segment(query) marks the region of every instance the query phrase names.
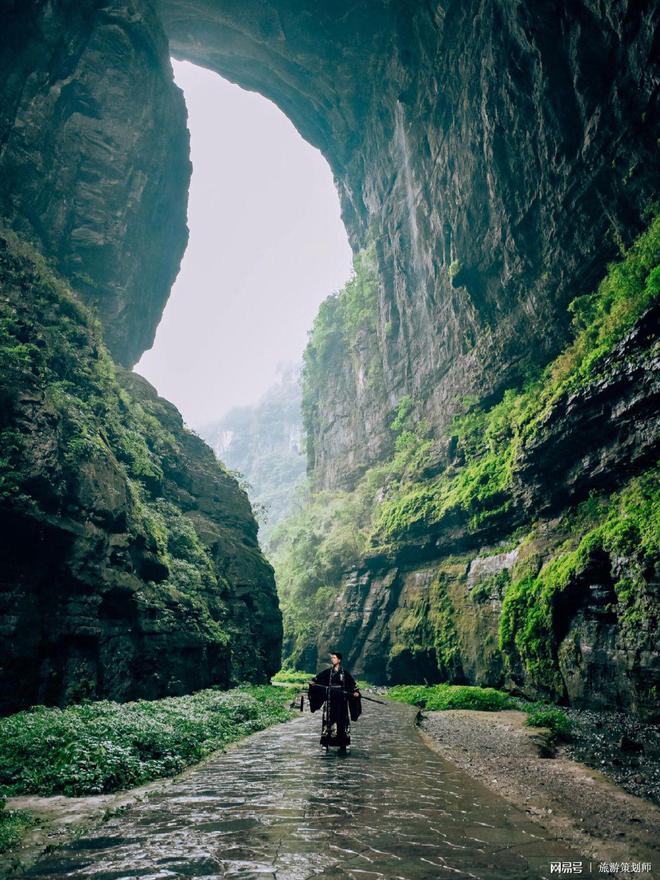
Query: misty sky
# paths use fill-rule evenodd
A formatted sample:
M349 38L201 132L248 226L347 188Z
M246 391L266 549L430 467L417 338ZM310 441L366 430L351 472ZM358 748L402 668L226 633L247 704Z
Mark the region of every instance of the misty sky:
M209 72L188 63L174 62L176 81L184 91L188 108L193 171L188 210L189 244L152 349L145 354L135 369L155 385L160 394L175 403L193 428L214 420L233 406L254 402L276 378L276 365L300 360L310 326L322 299L345 283L351 271L351 255L329 166L319 152L304 141L282 112L262 96L247 92Z

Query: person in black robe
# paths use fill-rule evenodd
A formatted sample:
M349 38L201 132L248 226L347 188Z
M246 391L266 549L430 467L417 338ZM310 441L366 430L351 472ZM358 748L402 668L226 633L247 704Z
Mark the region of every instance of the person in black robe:
M351 721L356 721L361 713L361 697L354 678L341 666L342 654L338 652L331 652L330 657L332 666L316 675L309 684L308 697L311 711L314 712L323 707L321 745L326 752L330 746L339 747L339 752L346 752L350 744Z

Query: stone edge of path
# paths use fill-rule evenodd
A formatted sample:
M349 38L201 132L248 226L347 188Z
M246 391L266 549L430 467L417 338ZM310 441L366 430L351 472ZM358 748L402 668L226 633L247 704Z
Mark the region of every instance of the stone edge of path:
M426 745L446 760L524 812L532 820L576 850L586 859L621 863L652 861L656 870L660 862L660 850L655 843L660 825L660 811L654 804L626 792L599 772L570 759L561 747L555 748L549 730L525 726L526 713L511 710L492 712L468 710L446 710L438 712L417 713L417 731Z
M295 715L290 719L260 730L232 742L222 749L210 754L202 761L187 767L175 776L161 778L135 788L104 795L92 795L80 797L54 796L19 796L7 798L7 810L30 810L38 823L28 830L20 847L0 855L0 880L10 880L18 878L35 864L46 853L66 845L98 827L104 822L152 796L161 793L174 784L180 782L229 751L242 745L267 729L271 730L295 722L301 716Z

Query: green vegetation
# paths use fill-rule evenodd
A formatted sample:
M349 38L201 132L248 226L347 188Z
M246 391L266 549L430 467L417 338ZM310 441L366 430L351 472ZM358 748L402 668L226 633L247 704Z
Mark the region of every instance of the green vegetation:
M271 386L255 405L233 408L221 419L200 429L200 435L216 450L220 449L220 457L249 495L253 510L259 522L259 539L262 546L267 547L274 528L291 510L296 490L304 481L306 464L305 457L295 442L295 431L301 429L301 392L299 370L291 368L281 370L278 383ZM231 441L226 449L221 438L231 431Z
M0 792L6 795L30 794L74 796L105 793L137 786L158 778L171 776L239 738L292 717L286 706L293 692L288 688L261 686L241 688L223 692L211 689L189 696L121 704L104 701L75 706L64 709L37 707L0 720Z
M572 723L563 710L556 707L536 703L533 707L524 707L528 714L526 722L528 726L544 728L551 730L557 737L566 738L570 736L572 729Z
M378 278L375 245L370 245L354 257L353 275L343 288L322 302L312 328L303 358L302 385L303 394L302 405L303 424L309 461L313 458L313 448L314 426L318 418L318 390L322 385L323 378L337 359L351 363L351 348L355 345L357 336L362 333L375 334L377 329ZM379 364L375 361L369 367L366 382L377 382L381 376Z
M305 357L305 369L312 368L311 358L319 362L326 362L331 352L332 345L340 340L349 347L354 341L355 334L361 330L372 331L376 330L378 282L375 247L372 245L355 255L353 266L353 275L340 291L330 296L322 303L310 333L309 344Z
M527 713L528 717L525 723L530 726L550 729L557 736L566 738L570 735L572 725L565 712L557 707L541 703L527 703L504 692L491 688L484 688L473 686L454 686L445 684L430 686L402 685L390 688L387 693L387 698L433 711L455 710L459 709L485 711L519 710Z
M470 593L470 598L473 603L480 604L487 602L493 597L501 599L511 582L511 578L509 570L505 569L497 573L489 576L478 583Z
M386 544L428 529L459 521L466 523L469 532L476 532L493 523L500 523L511 508L510 490L519 450L530 440L561 397L594 380L607 356L639 317L658 297L660 290L660 220L659 216L630 250L623 261L612 266L596 293L575 299L570 306L576 337L560 356L522 390L510 389L505 393L501 402L486 411L470 399L464 415L456 418L450 430L456 450L456 464L432 480L418 480L418 474L410 472L381 507L373 535L376 543Z
M141 400L137 380L114 365L105 348L97 321L35 250L11 232L0 230L0 268L3 279L3 295L0 299L0 447L0 504L10 504L13 510L36 516L58 509L79 510L81 494L97 479L109 486L117 500L127 494L118 531L125 533L151 557L150 569L142 574L151 587L139 599L153 604L178 602L182 614L190 614L211 640L224 647L229 638L223 595L228 585L214 561L211 550L198 535L193 519L164 497L166 481L186 454L174 433L165 427L148 395ZM41 409L31 409L35 430L16 429L25 397L33 396ZM48 473L35 479L35 459Z
M5 797L0 796L0 854L7 852L19 846L26 831L35 825L35 820L28 811L20 810L8 810L6 807Z
M515 520L512 490L522 450L534 440L555 408L571 394L597 380L614 348L651 304L657 302L660 285L660 215L617 264L613 264L595 293L575 299L570 306L574 331L573 342L539 375L529 378L524 387L507 389L500 402L486 409L473 399L464 400L464 412L455 418L448 431L450 457L443 452L444 445L431 439L418 402L406 395L400 400L391 420L394 452L390 460L366 470L352 491L307 493L297 513L280 525L274 538L274 563L281 592L286 634L285 656L297 665L314 639L340 585L342 574L370 554L395 554L402 544L435 535L456 533L473 546L514 531L521 524ZM540 574L533 564L524 575L519 567L510 586L508 574L495 586L506 590L501 647L513 659L513 651L547 691L556 692L552 641L553 595L564 587L597 544L606 552L618 552L634 514L625 500L613 498L606 530L587 536L590 528L575 520L572 533L584 535L585 544ZM327 302L311 337L306 356L307 438L313 438L319 370L331 368L341 344L341 357L347 357L345 323L339 319L341 295ZM630 622L645 611L640 588L644 560L651 557L638 546L636 551L640 575L617 583L617 595L625 605L624 618ZM440 652L452 651L451 610L440 586L436 592L436 631L445 630ZM657 505L639 483L630 491L643 505L646 534L658 526ZM474 594L474 602L484 601L486 586ZM617 514L615 508L621 502L628 512ZM442 664L451 666L451 656L442 656ZM645 545L650 553L650 536Z
M292 665L310 665L304 656L295 652L314 642L336 596L336 586L344 569L366 550L364 531L355 530L355 522L368 520L370 513L368 492L323 492L312 495L302 495L297 510L274 530L270 544L271 552L270 559L274 566L284 621L284 655Z
M282 669L271 678L271 682L276 682L281 684L302 685L307 683L316 673L312 672L311 673L289 669Z
M457 276L461 268L461 264L459 260L455 259L450 264L448 268L448 275L451 281Z
M518 701L507 694L492 688L484 688L473 686L440 684L431 686L399 685L389 689L387 695L391 699L417 706L430 711L438 711L454 709L465 709L487 711L496 711L518 708Z
M613 585L618 601L618 613L623 626L633 628L652 616L652 598L646 589L645 573L657 558L660 545L660 471L654 468L635 479L622 491L612 495L607 503L595 503L595 498L587 502L576 512L576 518L583 523L581 531L575 528L566 542L555 551L539 570L514 572L514 578L504 597L500 627L500 645L508 659L520 659L531 682L551 693L561 693L561 682L556 662L556 643L557 619L561 614L561 599L568 589L577 585L580 578L594 561L606 554L611 558L626 558L625 571Z

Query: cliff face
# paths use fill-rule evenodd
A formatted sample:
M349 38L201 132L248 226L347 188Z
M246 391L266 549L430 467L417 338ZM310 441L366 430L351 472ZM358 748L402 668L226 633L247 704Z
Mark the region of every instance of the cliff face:
M154 334L187 242L186 207L190 168L185 104L173 81L167 42L150 3L145 0L23 1L3 5L3 31L0 41L0 73L4 85L0 111L0 216L19 233L37 243L101 320L107 345L118 362L131 366L153 342Z
M37 237L84 298L98 310L111 351L123 364L132 364L150 344L185 244L184 202L189 173L183 103L171 80L164 29L174 54L206 66L273 99L330 161L341 196L344 219L355 251L374 243L380 276L375 333L360 352L326 379L315 434L313 470L320 485L345 483L388 450L388 419L401 396L412 395L438 430L446 425L464 395L495 396L533 365L550 359L567 339L566 303L592 287L621 243L629 243L642 227L641 214L658 187L655 158L657 117L651 58L654 35L653 4L620 0L607 4L474 0L468 3L344 2L337 4L255 0L241 3L180 0L158 0L155 10L147 0L33 3L9 5L0 58L8 89L1 122L0 168L5 184L1 210L14 227ZM365 392L360 377L375 358L380 362L382 381ZM333 404L344 401L339 419Z
M258 549L256 525L246 496L201 440L184 428L181 415L142 378L114 368L89 313L32 250L6 234L0 238L0 273L4 287L0 312L0 374L2 378L0 429L0 520L3 538L0 547L0 712L12 711L34 703L61 704L84 698L152 698L245 680L264 681L279 667L281 628L272 570Z
M403 399L389 428L393 453L365 471L351 491L317 491L301 514L289 521L274 559L285 616L285 656L301 668L313 668L332 646L341 649L353 671L377 682L448 681L515 688L530 696L601 708L620 706L654 717L660 672L658 634L660 542L660 484L656 465L660 441L659 327L660 313L660 217L618 264L613 265L596 292L573 302L573 340L539 375L511 388L494 404L471 402L440 437L419 414L412 398ZM306 355L306 382L311 385L345 343L351 291L347 289L321 309Z
M181 0L160 0L159 7L175 55L206 65L277 102L307 138L324 152L336 176L346 227L355 251L374 242L381 277L375 334L329 371L320 392L311 466L320 486L348 485L359 471L389 451L387 426L396 403L406 394L415 398L435 427L443 428L465 394L494 397L536 363L546 363L567 341L566 303L593 288L621 243L628 244L642 228L641 214L657 190L655 151L657 116L651 57L655 29L652 3L539 2L386 2L293 4L285 2L210 3ZM376 358L380 362L382 381L365 390L361 378Z
M151 342L185 243L185 193L189 172L183 103L172 82L166 47L274 100L332 164L351 243L374 263L373 278L323 308L326 333L312 343L306 413L312 475L321 493L318 510L304 515L307 582L287 641L293 657L312 659L325 637L355 643L354 663L398 677L508 678L533 691L558 696L589 693L611 668L625 685L602 699L646 707L656 662L651 645L656 558L646 524L657 522L656 507L641 521L632 511L651 506L648 478L657 435L653 412L653 337L641 306L626 324L625 294L651 309L649 253L640 259L638 275L600 302L602 323L583 315L594 336L566 355L570 334L567 302L594 289L609 260L638 236L657 189L657 101L651 60L656 20L651 2L522 0L310 2L279 0L33 0L6 5L0 48L0 65L6 85L0 120L1 213L5 224L36 243L98 317L114 359L129 366ZM101 619L115 620L127 655L144 656L132 641L188 618L218 680L229 680L226 621L276 620L270 573L263 566L245 499L227 476L199 479L211 467L210 452L192 452L169 407L132 379L122 418L136 399L147 419L107 437L122 397L115 384L82 396L69 351L82 345L86 376L101 345L69 325L69 306L56 309L64 349L42 363L39 343L28 340L51 320L35 311L28 331L7 324L9 377L3 463L10 474L5 625L19 652L7 655L4 668L32 670L24 701L37 694L67 694L81 656L92 693L131 694L132 680L151 693L137 661L115 686ZM184 641L169 684L158 681L153 693L191 686ZM253 675L271 668L274 641L268 624ZM489 608L503 594L496 654ZM551 379L515 396L549 362L554 363ZM58 651L48 647L44 613L57 624ZM18 284L27 308L38 300L28 276ZM247 669L242 637L236 630L236 669ZM189 611L168 612L170 588ZM143 599L127 602L125 576ZM570 383L558 383L568 357ZM30 552L39 535L41 563ZM314 628L331 613L322 637Z

